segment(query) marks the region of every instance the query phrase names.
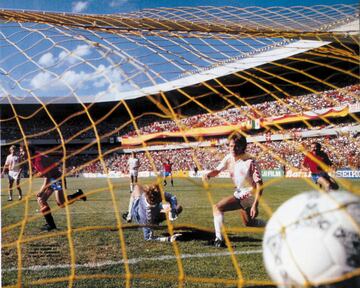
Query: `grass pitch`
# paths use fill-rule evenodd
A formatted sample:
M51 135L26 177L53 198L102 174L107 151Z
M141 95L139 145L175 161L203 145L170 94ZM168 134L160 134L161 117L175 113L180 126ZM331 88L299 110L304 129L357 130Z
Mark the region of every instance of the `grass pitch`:
M44 223L43 217L37 212L38 206L35 195L41 184L41 178L31 183L26 179L22 179L22 186L25 196L22 201L7 202L7 181L2 178L2 222L2 287L9 287L107 287L236 287L243 285L247 287L273 287L264 267L262 257L262 228L248 229L242 225L238 211L225 213L225 223L231 248L214 248L209 244L214 237L213 229L212 204L224 197L233 193L233 186L229 179L212 179L208 189L204 188L200 179L174 179L175 187L166 186L166 191L175 194L184 208L183 212L175 222L162 224L159 229L155 231L156 235L168 235L172 231L183 234L181 240L174 243L148 242L144 241L142 231L134 224L125 224L120 215L127 210L129 195L129 179L97 179L69 178L67 193L71 193L78 188L82 188L87 194L88 202L79 201L65 208L57 208L53 195L49 201L59 230L48 233L38 231ZM265 220L269 219L271 212L287 199L301 192L314 189L310 182L300 179L291 179L279 178L266 181L259 217ZM346 189L354 192L359 191L360 181L341 181ZM140 184L148 183L156 179L140 179ZM18 199L15 190L14 199Z

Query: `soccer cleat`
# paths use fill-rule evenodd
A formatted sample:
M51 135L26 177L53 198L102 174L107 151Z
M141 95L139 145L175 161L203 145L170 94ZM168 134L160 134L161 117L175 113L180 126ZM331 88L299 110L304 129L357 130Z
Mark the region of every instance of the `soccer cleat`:
M170 211L169 214L169 220L171 221L175 221L178 217L176 211Z
M174 235L170 237L170 242L173 242L178 240L182 235L181 233L175 233Z
M48 224L44 224L40 229L42 231L49 232L53 230L57 229L56 226L52 226Z
M216 238L214 241L214 246L220 248L225 248L226 246L224 241L220 239Z
M76 196L77 197L82 200L85 201L87 200L87 198L83 191L81 190L83 189L78 189L76 193L75 192Z
M13 200L11 196L10 198L9 196L8 201L12 201Z
M19 195L18 200L22 200L22 196L20 196Z
M266 225L266 221L265 221L261 219L253 219L250 224L249 226L252 227L265 227Z
M131 223L132 221L132 219L130 218L128 218L129 212L126 212L122 214L122 216L123 220L127 222L127 223Z

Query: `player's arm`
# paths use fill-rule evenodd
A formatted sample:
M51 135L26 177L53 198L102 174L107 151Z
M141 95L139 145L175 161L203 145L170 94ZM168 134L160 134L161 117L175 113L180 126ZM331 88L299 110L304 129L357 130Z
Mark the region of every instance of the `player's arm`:
M325 167L324 167L325 172L328 172L332 170L333 163L332 162L329 158L327 154L328 153L323 152L321 156L323 160L323 163Z
M143 227L143 230L144 240L148 241L153 240L154 236L153 235L153 230L151 228L147 227Z
M8 172L9 170L10 162L8 157L7 156L5 163L3 167L3 169L1 173L1 177L2 176Z
M206 180L208 180L213 177L216 177L221 171L225 170L228 164L229 158L228 156L225 156L218 166L213 170L209 172L204 176Z
M213 177L215 177L222 171L215 169L209 172L205 175L205 178L208 180Z

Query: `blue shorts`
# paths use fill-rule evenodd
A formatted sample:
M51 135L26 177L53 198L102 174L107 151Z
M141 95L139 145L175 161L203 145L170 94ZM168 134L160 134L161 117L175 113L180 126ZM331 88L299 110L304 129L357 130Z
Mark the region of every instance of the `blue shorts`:
M330 180L330 176L325 172L321 172L319 173L312 173L311 175L313 181L315 181L313 182L317 184L318 179L321 177L322 177L328 180L329 182Z
M50 188L55 191L59 191L63 190L61 180L59 180L51 178L50 181Z
M173 173L169 172L164 172L164 177L167 177L171 175Z
M318 179L321 177L320 174L313 173L312 172L311 177L314 183L317 183Z

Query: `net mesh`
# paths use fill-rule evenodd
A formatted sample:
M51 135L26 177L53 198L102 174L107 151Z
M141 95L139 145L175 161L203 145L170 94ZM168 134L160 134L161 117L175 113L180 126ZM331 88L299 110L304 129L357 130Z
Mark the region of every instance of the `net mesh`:
M228 277L209 275L204 272L192 273L186 258L186 248L173 241L170 250L176 273L157 273L149 269L132 270L133 261L139 261L128 256L142 240L132 238L134 224L124 224L120 216L126 209L128 180L117 182L113 177L128 177L126 164L131 151L135 151L140 159L142 176L151 176L161 182L160 174L164 159L172 159L175 180L200 190L207 211L178 225L166 220L165 230L171 235L183 227L213 234L211 208L218 198L213 190L232 189L227 181L211 184L197 179L194 170L207 171L215 168L226 153L227 137L238 130L249 138L248 154L257 159L262 170L281 175L301 175L300 164L309 143L319 141L330 155L336 167L355 172L359 169L359 34L359 9L355 4L307 7L190 7L147 9L137 13L106 15L86 15L37 11L0 10L1 31L0 87L2 155L6 155L9 146L24 143L27 151L29 144L37 145L43 152L55 158L64 172L62 178L80 175L104 177L99 181L90 183L86 193L89 199L107 199L107 206L100 203L86 205L87 213L100 220L76 220L72 206L66 206L63 215L58 208L53 209L63 221L65 228L50 234L37 234L33 228L42 216L31 212L40 183L32 176L21 181L27 196L19 203L2 203L2 249L3 285L13 287L26 283L30 285L95 285L91 280L106 280L108 284L129 286L155 280L177 286L212 285L262 286L273 284L266 276L254 277L231 244L234 238L229 236L238 233L261 236L263 229L244 227L237 224L226 226L225 240L228 246L229 267L233 270ZM113 230L110 238L114 243L104 255L94 246L103 232ZM264 218L269 218L277 205L272 198L262 198L260 204ZM54 252L53 259L32 260L39 250L37 242ZM286 181L286 177L278 177L265 181L265 191ZM358 194L353 182L345 178L338 178L338 182L348 190ZM114 272L98 269L107 265L122 266ZM319 189L309 178L301 178L312 189ZM68 247L57 254L53 245ZM31 162L27 161L30 176L33 169ZM29 274L35 271L42 271L37 277ZM91 247L100 254L91 256ZM55 269L66 269L58 273L49 272ZM3 197L6 189L2 180ZM161 259L158 252L153 259ZM359 275L359 268L353 274Z

